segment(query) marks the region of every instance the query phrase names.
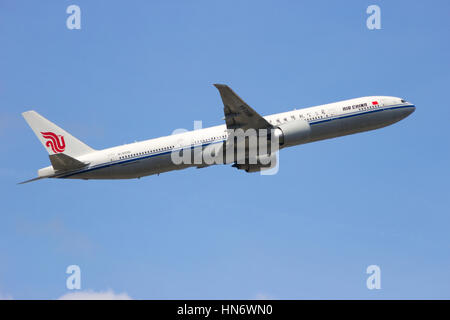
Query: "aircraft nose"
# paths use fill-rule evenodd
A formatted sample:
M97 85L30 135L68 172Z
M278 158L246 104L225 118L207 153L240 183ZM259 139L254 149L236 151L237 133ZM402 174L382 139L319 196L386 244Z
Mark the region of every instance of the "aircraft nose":
M401 99L401 103L405 105L403 109L403 111L404 117L408 116L415 111L416 108L414 104L407 101L403 99Z
M416 106L412 104L411 105L404 109L406 109L406 116L408 116L414 112L416 108Z

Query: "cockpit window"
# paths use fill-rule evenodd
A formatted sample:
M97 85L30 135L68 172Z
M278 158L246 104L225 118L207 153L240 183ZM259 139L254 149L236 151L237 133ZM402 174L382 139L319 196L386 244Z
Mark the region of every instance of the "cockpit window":
M406 103L406 100L401 99L402 104L403 103Z

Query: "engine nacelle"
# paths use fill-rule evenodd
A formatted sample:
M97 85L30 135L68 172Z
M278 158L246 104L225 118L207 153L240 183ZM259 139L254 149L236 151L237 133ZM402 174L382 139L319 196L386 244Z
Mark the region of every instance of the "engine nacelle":
M306 143L309 139L311 128L308 122L304 120L294 120L280 125L275 131L274 133L279 139L280 145L286 146L295 145L299 144Z

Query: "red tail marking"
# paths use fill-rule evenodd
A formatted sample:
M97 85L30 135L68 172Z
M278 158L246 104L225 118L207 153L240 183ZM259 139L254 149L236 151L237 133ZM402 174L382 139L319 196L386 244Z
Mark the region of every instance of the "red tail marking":
M65 144L64 137L61 135L56 135L55 133L51 132L41 132L42 136L46 139L47 139L46 146L51 148L54 153L59 153L64 151L65 149Z

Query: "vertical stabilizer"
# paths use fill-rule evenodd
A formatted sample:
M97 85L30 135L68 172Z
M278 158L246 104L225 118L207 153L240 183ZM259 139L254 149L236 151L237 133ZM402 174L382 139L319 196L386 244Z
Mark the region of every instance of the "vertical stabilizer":
M34 111L27 111L22 114L26 121L48 152L50 156L56 154L63 153L74 158L94 151L96 151L64 130Z

